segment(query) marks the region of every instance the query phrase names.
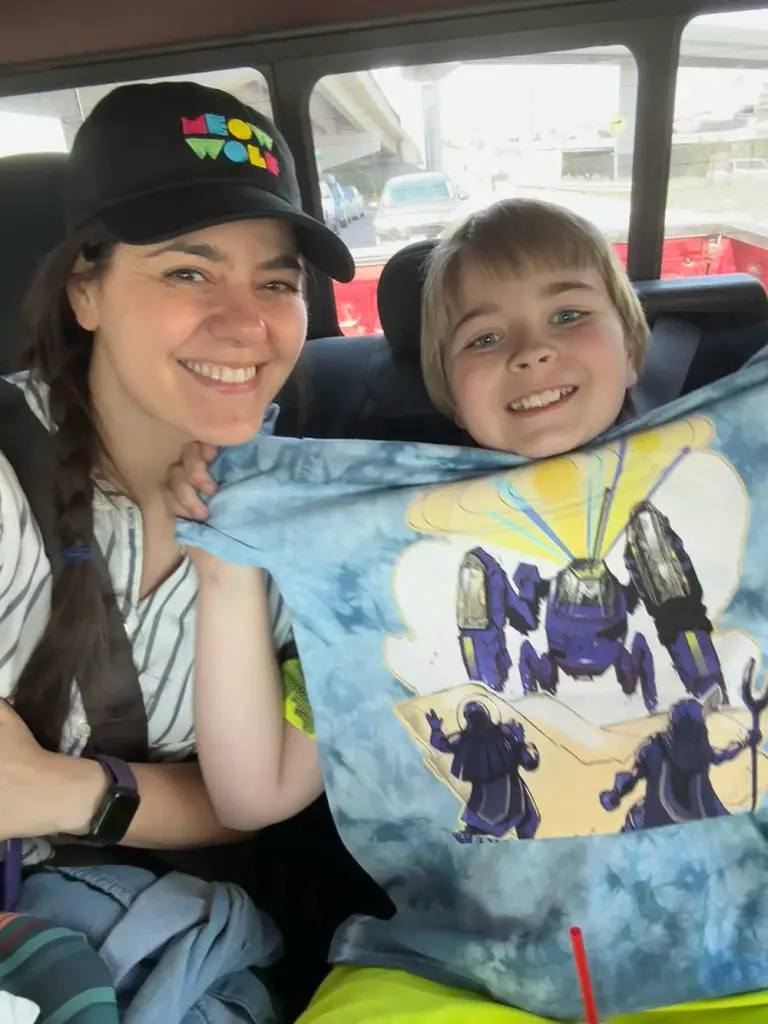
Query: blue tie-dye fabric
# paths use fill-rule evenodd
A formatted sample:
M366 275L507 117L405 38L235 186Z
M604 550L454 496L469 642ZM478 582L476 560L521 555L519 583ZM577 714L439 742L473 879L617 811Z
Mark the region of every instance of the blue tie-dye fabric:
M182 524L180 538L234 561L264 565L276 579L291 612L315 718L331 809L346 846L398 906L393 920L353 919L340 929L330 955L335 962L390 966L487 993L497 1000L560 1020L578 1016L580 1004L567 933L577 923L585 935L599 1005L605 1015L768 988L768 761L756 724L764 691L762 652L768 650L768 361L763 354L740 373L639 420L616 428L587 451L534 464L501 453L396 443L265 438L223 452L214 467L222 489L212 501L209 524Z

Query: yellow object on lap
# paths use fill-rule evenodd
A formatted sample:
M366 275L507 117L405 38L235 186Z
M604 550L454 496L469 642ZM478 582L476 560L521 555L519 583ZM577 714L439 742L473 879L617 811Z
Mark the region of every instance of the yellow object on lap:
M436 1024L544 1024L547 1019L491 1002L479 995L435 983L397 970L341 966L334 969L322 985L309 1008L296 1024ZM765 1024L768 1020L768 993L760 992L702 1003L691 1004L606 1019L605 1024L749 1024Z

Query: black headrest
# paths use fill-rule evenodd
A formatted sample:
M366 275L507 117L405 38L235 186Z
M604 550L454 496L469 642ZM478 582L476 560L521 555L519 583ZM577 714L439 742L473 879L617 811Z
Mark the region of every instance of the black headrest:
M425 276L427 258L436 244L434 240L411 243L394 254L385 265L381 273L377 288L377 301L379 317L383 332L389 343L395 359L419 363L421 308L421 294Z
M20 342L20 314L22 302L41 259L64 238L62 188L67 155L62 153L12 155L0 159L0 236L4 240L0 257L0 368L4 371L15 368Z
M661 316L670 316L688 320L702 327L743 326L768 320L768 296L761 282L747 274L730 274L633 282L651 326ZM384 267L379 280L377 295L380 323L396 360L418 362L420 345L421 299L427 260L436 242L431 240L412 243L395 253Z
M744 272L733 274L675 278L637 282L635 286L649 322L653 324L660 316L689 320L702 327L745 326L768 320L768 296L761 281Z

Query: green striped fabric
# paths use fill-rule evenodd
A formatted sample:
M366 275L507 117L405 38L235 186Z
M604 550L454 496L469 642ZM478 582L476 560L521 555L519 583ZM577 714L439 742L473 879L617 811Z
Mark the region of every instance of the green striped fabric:
M118 1024L119 1020L114 989L106 965L81 934L26 915L0 914L0 989L30 1000L40 1007L41 1012L36 1024Z

